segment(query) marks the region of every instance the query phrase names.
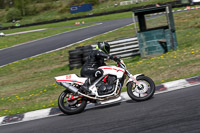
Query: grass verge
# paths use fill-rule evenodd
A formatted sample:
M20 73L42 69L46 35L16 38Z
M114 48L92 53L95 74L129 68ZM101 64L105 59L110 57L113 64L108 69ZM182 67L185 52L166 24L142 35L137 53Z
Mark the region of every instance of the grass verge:
M59 95L64 89L55 84L55 81L53 77L67 74L72 73L80 74L80 69L69 71L68 62L68 51L75 48L77 46L81 46L91 44L95 42L103 40L107 40L107 41L122 37L121 33L123 32L123 35L129 37L134 35L133 25L129 25L113 32L98 36L94 38L65 49L58 51L38 56L39 57L30 58L13 63L1 68L0 69L0 116L10 115L12 114L21 113L33 110L41 109L49 107L53 107L57 106L57 99ZM157 84L198 75L200 75L200 68L199 70L200 62L200 37L200 10L195 10L193 11L178 13L174 15L178 41L178 50L169 52L165 54L155 57L147 59L142 59L139 57L124 59L128 69L132 74L141 73L151 77L155 82Z

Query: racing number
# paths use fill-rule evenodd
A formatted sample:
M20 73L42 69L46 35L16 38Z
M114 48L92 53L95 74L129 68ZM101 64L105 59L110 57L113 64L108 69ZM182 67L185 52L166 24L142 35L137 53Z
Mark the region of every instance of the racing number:
M66 79L71 79L71 75L66 75Z

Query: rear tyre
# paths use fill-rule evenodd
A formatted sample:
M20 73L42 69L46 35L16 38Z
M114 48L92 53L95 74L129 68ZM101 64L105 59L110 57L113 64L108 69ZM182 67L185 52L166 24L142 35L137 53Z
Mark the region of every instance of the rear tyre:
M87 104L87 99L83 97L81 97L72 93L67 90L66 90L64 91L63 91L60 95L58 99L58 105L60 110L65 114L71 115L79 113L83 112Z
M139 86L134 86L136 85L132 82L129 82L127 85L127 92L129 96L132 100L139 101L144 101L149 99L154 95L155 91L155 85L152 79L146 76L139 76L138 78L137 76L137 80L142 86L142 88L137 87Z

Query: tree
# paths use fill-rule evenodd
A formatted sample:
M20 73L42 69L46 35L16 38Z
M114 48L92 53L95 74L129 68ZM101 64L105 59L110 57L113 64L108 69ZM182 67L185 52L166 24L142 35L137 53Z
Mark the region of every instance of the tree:
M99 4L99 1L97 0L86 0L83 2L88 3L89 3L93 5Z
M3 9L5 6L4 0L0 0L0 9Z
M19 9L20 11L22 16L25 16L26 14L26 10L25 10L27 5L30 3L30 0L15 0L14 3L15 8Z
M0 9L10 8L13 7L13 1L15 0L0 0Z
M7 13L6 16L7 23L8 22L12 22L14 20L20 20L21 18L21 14L19 10L19 9L14 8L10 8Z

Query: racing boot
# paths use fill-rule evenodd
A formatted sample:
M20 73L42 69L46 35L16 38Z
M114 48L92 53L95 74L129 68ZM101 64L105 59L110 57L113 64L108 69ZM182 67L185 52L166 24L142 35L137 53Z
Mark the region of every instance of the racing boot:
M89 89L89 85L90 85L89 81L89 77L81 87L81 91L82 89L85 93L86 92L90 93L91 91Z

